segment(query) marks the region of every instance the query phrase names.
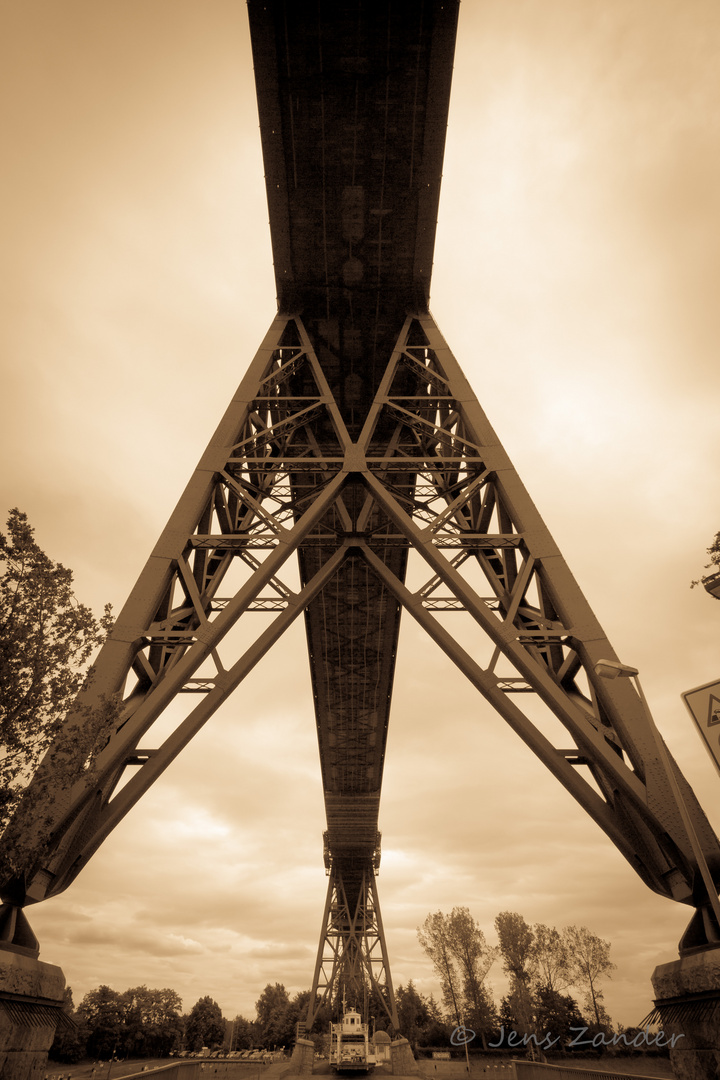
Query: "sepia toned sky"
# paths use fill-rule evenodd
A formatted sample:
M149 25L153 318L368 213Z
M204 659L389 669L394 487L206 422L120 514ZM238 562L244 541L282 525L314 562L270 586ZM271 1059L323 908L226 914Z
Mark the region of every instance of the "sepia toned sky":
M686 714L679 693L720 676L720 604L690 585L720 524L720 69L720 8L714 0L466 0L462 3L431 297L432 311L620 657L639 668L656 720L716 828L720 831L720 781ZM107 600L119 610L276 310L245 4L235 0L6 0L0 6L1 260L1 507L26 510L47 553L74 569L77 595L99 611ZM116 831L67 893L29 912L46 961L61 964L77 1001L96 985L173 987L189 1009L201 995L213 995L227 1016L250 1015L265 983L280 981L293 993L311 982L326 886L322 860L323 803L306 650L299 624L276 647ZM466 905L494 943L493 919L502 910L519 911L531 923L584 925L611 942L617 969L604 990L613 1020L636 1024L650 1008L652 968L673 958L691 911L650 893L600 830L408 620L402 629L381 807L383 858L378 883L394 981L438 994L438 986L417 942L416 929L430 911ZM489 976L498 1001L506 985L497 965Z

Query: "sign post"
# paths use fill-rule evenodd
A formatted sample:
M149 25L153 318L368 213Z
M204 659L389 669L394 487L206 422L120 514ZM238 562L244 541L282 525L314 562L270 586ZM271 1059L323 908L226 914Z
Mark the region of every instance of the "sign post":
M710 755L719 773L720 771L720 679L682 693L681 696Z

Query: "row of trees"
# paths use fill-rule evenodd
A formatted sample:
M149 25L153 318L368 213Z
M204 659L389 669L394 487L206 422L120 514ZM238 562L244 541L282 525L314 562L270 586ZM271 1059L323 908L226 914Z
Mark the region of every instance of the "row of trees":
M440 982L444 1007L456 1024L470 1027L481 1039L484 1047L502 1028L540 1036L548 1031L563 1039L572 1039L570 1028L585 1024L591 1032L611 1032L611 1022L603 1003L602 979L609 976L615 966L610 960L610 945L584 927L571 926L560 930L540 924L531 927L519 913L501 912L494 921L499 945L491 947L467 907L456 907L448 916L439 911L428 915L418 934L420 944L431 960ZM497 1008L487 978L492 965L499 959L509 980L508 992ZM584 1018L576 999L562 992L572 988L580 992L585 1012Z
M290 1047L294 1044L297 1023L305 1018L311 991L298 992L292 999L283 984L266 985L256 1004L256 1016L253 1021L239 1015L230 1023L224 1019L219 1004L208 996L200 998L187 1015L182 1015L182 998L173 990L138 987L118 992L104 985L88 993L75 1010L70 989L66 991L65 1011L73 1021L73 1026L59 1029L51 1054L55 1060L72 1063L86 1056L97 1059L136 1057L162 1057L179 1050L196 1051L204 1046L237 1050L260 1048ZM318 1034L326 1031L330 1018L327 1010L321 1008L312 1030Z
M74 1010L71 989L66 991L65 1010L73 1021L73 1027L59 1027L50 1055L57 1061L74 1063L86 1056L97 1059L136 1057L163 1057L184 1046L194 1051L204 1045L221 1046L226 1034L226 1024L219 1005L209 996L201 998L186 1016L181 1013L182 1003L180 996L172 989L149 989L143 985L120 993L104 985L87 994Z

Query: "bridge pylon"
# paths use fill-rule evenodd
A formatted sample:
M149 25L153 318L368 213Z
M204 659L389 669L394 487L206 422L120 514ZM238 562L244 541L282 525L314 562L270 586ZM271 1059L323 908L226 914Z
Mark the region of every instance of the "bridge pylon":
M376 877L379 867L379 858L359 866L353 862L346 862L344 869L339 861L331 861L328 870L328 886L319 945L305 1026L309 1029L321 1008L327 1007L331 1015L336 1014L341 1001L358 1008L365 1016L371 1001L375 1008L380 1008L395 1030L400 1029L378 896Z

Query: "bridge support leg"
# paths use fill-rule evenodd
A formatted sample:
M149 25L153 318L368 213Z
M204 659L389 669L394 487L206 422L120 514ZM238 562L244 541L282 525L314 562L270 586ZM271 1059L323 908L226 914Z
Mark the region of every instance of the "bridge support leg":
M419 1075L419 1069L414 1057L410 1043L403 1037L399 1037L392 1042L390 1048L392 1074L396 1076L408 1076Z
M669 1045L672 1068L678 1080L714 1080L720 1072L720 945L682 956L677 960L659 965L652 974L652 983L656 997L654 1018L659 1014L661 1028Z
M38 1080L45 1075L48 1051L54 1039L56 1026L62 1010L65 979L60 968L18 951L0 948L0 1076L5 1080Z
M373 867L369 864L360 874L359 879L345 882L341 871L334 864L331 870L316 965L305 1024L306 1031L311 1028L322 1005L335 1012L346 994L348 1003L365 1014L368 996L372 996L371 1007L384 1010L393 1027L397 1032L399 1025Z
M303 1038L297 1038L292 1054L290 1065L287 1070L288 1074L293 1076L297 1075L304 1076L308 1076L312 1074L315 1052L314 1044L311 1040Z

